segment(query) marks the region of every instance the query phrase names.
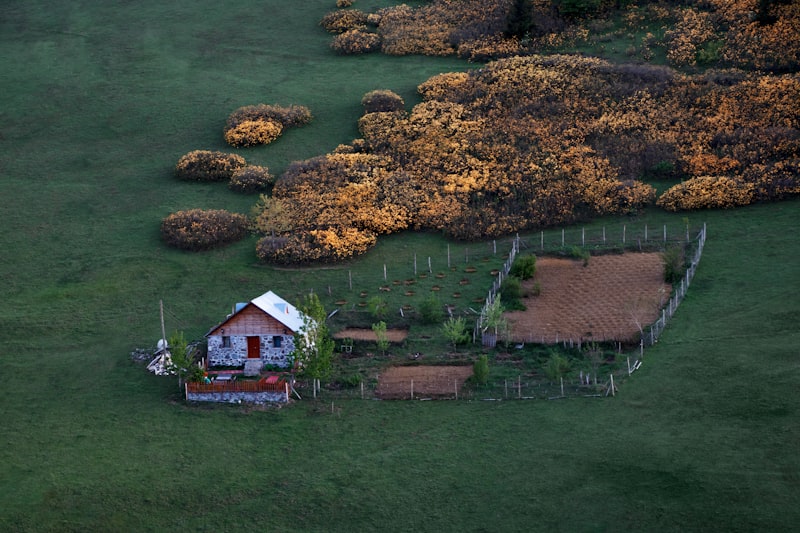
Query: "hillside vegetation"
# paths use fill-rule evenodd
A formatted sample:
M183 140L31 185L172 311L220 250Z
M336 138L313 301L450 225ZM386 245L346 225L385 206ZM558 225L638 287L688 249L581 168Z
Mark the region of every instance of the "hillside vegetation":
M159 301L163 299L167 336L179 329L195 341L231 312L232 305L271 290L294 303L313 290L330 310L340 298L356 303L362 290L377 295L388 264L388 283L414 275L413 257L433 257L435 274L449 251L460 268L491 253L493 242L457 243L431 232L399 232L384 236L360 257L333 265L282 268L258 262L255 237L194 253L163 245L158 223L178 210L248 214L257 197L230 190L224 182L249 166L204 181L175 179L176 162L195 150L235 153L257 168L255 189L272 187L269 172L281 177L292 164L330 155L392 160L388 154L355 151L362 95L388 88L402 98L410 117L416 104L449 106L447 99L423 100L416 88L439 74L491 67L451 56L338 55L329 50L330 35L317 24L335 5L334 0L209 2L205 0L82 1L7 0L0 16L0 185L3 252L0 256L0 349L3 424L0 439L0 530L5 532L76 531L788 531L800 524L799 398L796 378L800 337L798 199L687 213L646 206L637 214L599 218L586 224L588 233L626 224L683 230L708 223L708 242L688 296L638 372L620 384L616 398L514 401L381 401L305 399L282 409L186 405L176 379L150 375L129 356L137 348L151 350L160 336ZM269 145L231 147L224 138L225 119L237 109L261 103L307 106L314 119L300 128L287 128ZM484 294L492 277L478 270L463 289L465 305ZM681 178L667 174L662 180L639 179L661 193ZM390 6L389 0L357 0L353 6L367 11ZM543 230L546 242L561 242L561 227ZM602 42L610 55L627 35ZM440 346L432 339L419 339L413 350ZM565 229L579 238L582 225ZM539 231L521 239L537 243ZM497 353L488 351L490 370Z

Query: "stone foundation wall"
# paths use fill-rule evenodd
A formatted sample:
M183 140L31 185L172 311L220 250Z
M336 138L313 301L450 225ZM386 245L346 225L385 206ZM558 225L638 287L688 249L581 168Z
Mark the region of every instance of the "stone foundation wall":
M249 403L256 404L279 403L287 403L287 398L285 392L205 392L201 393L195 392L187 392L186 397L187 401L226 403Z

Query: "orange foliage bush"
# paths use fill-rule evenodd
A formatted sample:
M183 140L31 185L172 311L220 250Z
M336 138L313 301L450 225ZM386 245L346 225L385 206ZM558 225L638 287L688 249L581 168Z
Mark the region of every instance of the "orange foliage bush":
M321 26L331 33L342 33L356 29L362 29L366 27L368 19L367 13L357 10L338 10L326 14L320 22Z
M364 253L377 242L376 235L353 228L330 228L300 232L293 232L276 239L269 237L265 237L258 241L256 251L257 255L262 261L282 264L297 264L338 260Z
M731 208L751 204L754 198L754 184L721 176L700 176L674 186L669 189L658 198L657 205L669 211L689 210L707 208Z
M268 167L249 165L234 172L229 183L229 188L237 192L250 193L260 192L265 190L274 183L275 177L270 173Z
M225 140L233 146L240 147L268 144L278 138L282 133L284 128L299 126L309 123L312 119L311 113L307 107L294 105L287 107L275 105L258 104L240 107L230 114L227 119L224 131Z
M225 129L231 129L243 122L250 121L271 121L280 123L284 127L298 127L309 123L313 118L309 109L305 106L293 105L286 107L276 105L259 104L240 107L230 114L226 121Z
M665 32L665 41L667 45L667 59L674 65L696 65L699 51L703 45L716 36L710 13L698 11L694 8L687 8L679 11L677 23L670 29Z
M181 157L175 168L175 174L179 179L195 181L224 181L229 180L235 171L242 168L246 165L245 159L238 155L215 151L195 150Z
M241 122L234 127L226 130L224 136L227 143L233 146L240 147L269 144L280 136L283 130L282 123L271 120L255 120Z
M461 42L457 48L457 53L459 57L472 61L479 61L484 62L490 60L520 55L524 49L518 38L514 37L508 38L501 35L489 36Z
M161 221L161 236L166 244L173 247L191 251L201 251L225 245L241 239L246 235L248 223L247 217L222 210L210 210L192 209L171 214Z
M375 90L367 93L362 97L361 104L364 108L365 113L402 111L405 107L405 102L401 96L389 90Z
M599 215L632 213L655 201L655 189L637 179L656 172L661 178L682 175L687 180L663 194L657 204L671 210L732 206L800 194L800 118L796 112L800 86L798 75L762 76L720 69L700 75L682 75L668 68L643 65L616 65L597 58L564 55L512 57L492 62L477 70L434 76L418 87L424 101L410 110L368 112L357 121L361 137L325 156L292 164L275 186L272 199L283 207L265 206L263 220L287 223L261 244L259 256L274 262L333 260L362 251L378 235L408 228L437 230L459 239L478 239L583 220Z
M360 54L372 52L380 49L381 40L378 34L359 29L352 29L335 36L331 42L331 48L337 53L344 55Z

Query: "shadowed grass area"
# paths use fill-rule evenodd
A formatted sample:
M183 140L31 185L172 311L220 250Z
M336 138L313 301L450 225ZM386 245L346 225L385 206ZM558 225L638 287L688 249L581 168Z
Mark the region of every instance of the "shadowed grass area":
M410 258L440 257L448 242L437 236L406 234L384 239L362 259L331 267L284 270L256 264L253 238L218 251L190 254L164 248L159 241L158 222L173 210L197 207L247 212L256 198L232 194L224 186L181 183L170 175L179 157L193 148L228 150L221 137L225 116L238 106L258 102L307 105L316 118L309 126L289 131L274 145L236 152L278 174L289 162L323 153L355 137L361 96L372 89L389 87L413 105L416 85L438 72L477 67L453 59L332 56L328 36L316 23L334 4L320 0L288 5L284 2L86 2L75 4L30 0L5 2L0 19L0 223L4 253L0 254L0 357L3 392L0 443L0 528L5 531L228 530L310 531L419 530L425 531L616 530L789 530L799 521L800 471L796 374L800 299L800 202L689 214L693 226L707 222L710 238L690 293L640 371L623 383L616 399L514 402L435 402L303 401L279 410L184 405L175 379L151 376L127 357L132 348L153 345L160 334L158 301L165 301L167 328L197 339L226 315L231 305L271 289L291 300L313 288L329 305L348 296L347 271L353 271L354 290L376 291L386 263L390 280L411 278ZM683 217L652 210L634 221L681 226ZM483 258L488 245L450 243L454 258L464 259L467 247ZM621 223L607 218L586 227Z

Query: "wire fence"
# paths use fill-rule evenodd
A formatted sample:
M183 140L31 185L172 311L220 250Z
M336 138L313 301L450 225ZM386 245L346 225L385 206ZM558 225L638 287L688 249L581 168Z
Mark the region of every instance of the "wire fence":
M705 223L696 238L696 245L692 257L679 285L676 285L674 293L667 304L661 309L661 317L653 324L649 328L649 334L643 332L640 344L641 351L645 347L652 346L664 330L668 322L673 316L679 305L683 300L694 277L702 255L706 238L706 226Z
M628 357L627 362L616 368L596 373L589 370L554 379L540 375L522 374L502 380L495 379L481 385L459 379L445 380L410 379L405 381L393 380L390 387L373 379L348 386L327 384L315 387L312 381L297 380L291 393L295 399L337 402L345 400L417 400L504 401L527 400L553 400L573 398L603 398L615 396L624 380L642 367L642 360Z

